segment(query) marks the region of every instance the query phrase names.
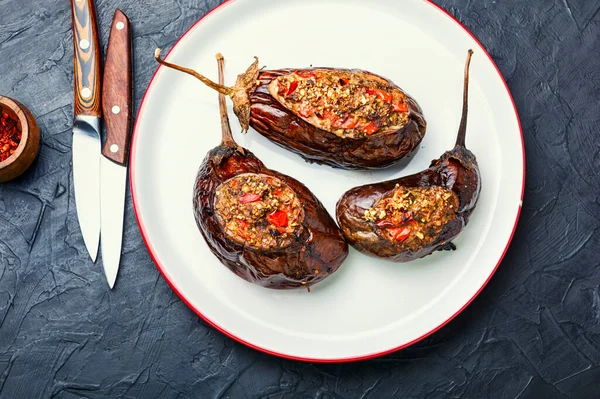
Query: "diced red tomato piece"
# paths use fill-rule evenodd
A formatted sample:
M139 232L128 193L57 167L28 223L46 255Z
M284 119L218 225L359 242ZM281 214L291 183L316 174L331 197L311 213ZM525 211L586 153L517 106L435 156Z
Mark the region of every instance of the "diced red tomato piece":
M299 82L297 81L292 81L290 85L286 94L286 96L290 96L298 87Z
M399 228L392 228L388 230L391 234L394 239L398 242L402 242L407 239L411 232L410 228L405 227L401 227Z
M359 122L355 119L351 117L348 117L343 123L341 126L342 128L347 129L352 129L356 127L358 123Z
M388 93L389 92L381 91L381 90L377 92L377 95L385 102L389 104L392 102L393 98L392 94Z
M376 95L382 100L387 103L391 103L393 99L393 96L389 93L385 91L379 89L375 89L367 88L366 90L367 94L372 95Z
M304 71L300 71L296 72L297 75L303 78L317 77L316 76L316 71L312 70L302 70Z
M261 200L261 195L253 193L247 193L245 194L239 198L239 203L244 204L256 202Z
M246 229L249 225L249 223L243 219L237 219L238 224L241 228Z
M288 225L288 215L286 212L279 210L272 212L267 215L267 220L272 224L278 227L287 227Z
M340 78L339 81L340 85L344 86L348 84L349 82L348 80L344 78Z
M376 132L378 129L377 125L373 122L369 122L369 123L360 127L360 131L361 130L370 135Z
M385 219L376 223L376 227L377 226L381 228L384 228L393 227L396 225L389 220L385 220Z
M391 103L393 98L392 95L384 91L380 90L376 90L376 95L382 100L386 103Z
M395 111L399 113L404 113L408 111L408 107L406 103L397 103L393 105L394 112Z

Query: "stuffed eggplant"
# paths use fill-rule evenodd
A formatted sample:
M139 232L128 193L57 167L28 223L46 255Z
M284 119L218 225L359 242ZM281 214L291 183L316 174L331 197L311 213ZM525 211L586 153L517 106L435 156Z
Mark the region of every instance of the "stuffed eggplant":
M467 224L470 216L477 204L481 188L481 176L475 155L465 147L468 107L469 70L472 50L469 50L465 67L462 117L455 147L432 162L429 168L417 174L374 184L354 188L345 193L338 202L336 209L337 220L348 242L361 253L398 262L407 262L429 255L438 250L456 249L451 241L458 236Z
M348 256L348 246L335 222L320 202L305 185L291 177L267 168L252 152L237 145L233 139L226 110L225 96L219 93L219 99L222 128L222 143L208 153L197 174L194 190L193 205L196 222L211 250L226 267L245 280L268 288L283 289L302 287L308 288L335 272ZM219 81L223 82L223 58L219 56Z
M243 133L251 127L271 141L301 156L307 161L347 169L375 169L384 168L394 164L416 151L426 132L426 122L421 108L415 100L391 81L373 73L357 69L319 68L265 70L259 69L257 59L245 73L239 75L234 87L228 87L211 81L196 71L167 62L160 58L160 49L156 49L155 58L160 64L190 74L218 92L230 96L234 105L234 111L240 122Z

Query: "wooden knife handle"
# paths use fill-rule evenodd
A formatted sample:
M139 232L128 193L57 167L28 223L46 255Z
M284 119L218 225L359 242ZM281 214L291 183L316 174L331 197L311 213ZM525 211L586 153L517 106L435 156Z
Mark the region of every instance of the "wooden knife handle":
M117 9L114 16L108 45L104 73L103 100L103 111L106 128L106 140L101 153L106 157L123 166L127 165L132 117L132 41L129 20L123 12Z
M100 118L101 114L101 106L100 91L101 85L100 62L100 51L95 11L94 7L93 0L71 0L72 6L72 15L74 46L74 61L75 105L74 109L75 115L95 116Z

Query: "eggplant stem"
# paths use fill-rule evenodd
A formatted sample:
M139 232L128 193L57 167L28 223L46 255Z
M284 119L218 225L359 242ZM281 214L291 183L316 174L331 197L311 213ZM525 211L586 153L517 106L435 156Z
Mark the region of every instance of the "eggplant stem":
M226 103L226 98L223 93L219 93L219 107L222 131L222 140L221 145L235 148L237 145L234 141L229 121ZM216 56L218 64L218 79L220 85L224 85L224 57L219 52Z
M231 95L233 89L222 84L216 83L195 71L191 69L168 62L160 58L161 51L160 47L155 50L155 58L158 63L166 67L180 71L190 75L196 78L202 82L206 85L220 93L226 95Z
M464 83L463 104L462 115L459 128L457 137L456 146L466 148L466 136L468 113L468 103L469 81L469 74L471 59L473 54L473 50L471 48L468 52L465 68L464 77Z

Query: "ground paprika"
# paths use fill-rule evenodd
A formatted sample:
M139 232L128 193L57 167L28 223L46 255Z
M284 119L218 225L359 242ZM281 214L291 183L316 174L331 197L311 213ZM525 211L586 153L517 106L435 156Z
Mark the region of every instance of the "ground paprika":
M22 137L22 132L17 120L12 119L7 113L4 112L0 106L0 162L4 161L13 154L17 149Z

